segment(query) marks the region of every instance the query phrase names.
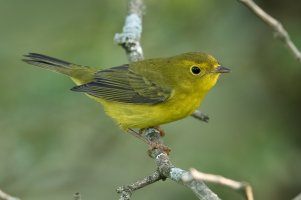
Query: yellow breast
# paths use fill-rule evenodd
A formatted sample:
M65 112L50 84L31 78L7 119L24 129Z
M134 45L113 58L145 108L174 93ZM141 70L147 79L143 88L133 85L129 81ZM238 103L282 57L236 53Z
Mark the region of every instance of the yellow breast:
M125 130L129 128L144 128L157 126L186 117L196 110L200 104L205 94L197 93L192 95L182 94L174 94L168 101L154 105L128 104L108 101L101 99L92 97L103 105L107 114L114 119L121 128Z

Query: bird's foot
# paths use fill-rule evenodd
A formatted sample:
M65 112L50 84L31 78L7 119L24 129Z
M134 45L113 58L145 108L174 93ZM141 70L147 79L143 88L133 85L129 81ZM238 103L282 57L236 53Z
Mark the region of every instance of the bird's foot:
M169 147L163 144L156 143L154 142L150 142L148 152L148 154L151 158L152 152L153 150L158 149L164 152L165 152L168 156L171 150Z
M165 132L160 126L157 126L153 127L153 128L159 131L161 137L164 137L165 136Z
M154 142L144 137L143 136L143 131L146 129L140 129L139 132L136 132L136 131L132 129L128 129L128 132L131 134L144 142L149 145L148 154L150 157L151 155L152 150L157 149L161 150L167 154L168 156L171 150L168 146L165 145L160 143ZM152 127L159 131L161 137L163 137L165 134L164 130L158 126L156 127Z

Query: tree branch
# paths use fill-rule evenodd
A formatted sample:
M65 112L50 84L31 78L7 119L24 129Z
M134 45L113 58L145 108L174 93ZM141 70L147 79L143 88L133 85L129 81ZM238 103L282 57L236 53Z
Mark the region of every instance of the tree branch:
M142 17L144 13L144 8L143 0L128 0L128 14L126 18L125 23L123 27L123 31L124 32L115 34L114 39L116 43L124 48L127 54L128 58L130 62L141 60L143 60L143 51L140 44L140 40L142 32Z
M205 182L208 182L218 184L229 187L240 192L243 192L244 196L246 199L247 200L254 200L252 189L252 188L249 183L244 182L240 182L230 179L218 175L210 174L203 173L195 169L190 169L190 176L184 178L190 180L191 178L195 180L201 180Z
M183 181L189 172L179 168L175 167L170 160L167 154L161 148L157 148L150 151L150 156L155 159L155 162L157 166L157 171L154 172L153 175L146 177L141 180L137 181L134 183L124 186L118 188L116 192L121 193L120 200L129 200L133 192L138 189L142 188L151 184L161 179L164 180L168 178L178 183L182 184L191 189L194 193L199 199L210 200L220 200L220 198L208 188L202 180L196 180L192 179L188 181ZM149 128L143 132L143 136L148 140L155 143L159 146L164 144L164 143L160 135L160 133L157 129Z
M73 195L73 199L76 200L81 200L81 194L78 192L77 192Z
M252 0L237 0L242 3L246 6L257 16L269 26L274 30L276 38L277 38L283 42L285 43L285 44L288 48L293 54L298 61L301 62L301 54L297 47L296 46L292 41L287 31L286 31L281 23L267 13L261 8Z
M159 171L155 171L152 175L146 177L141 180L135 182L131 184L117 188L117 193L121 194L120 199L118 200L129 200L131 196L134 191L142 188L149 185L162 179L161 175L160 175Z
M169 178L174 181L178 183L182 184L189 188L199 199L212 200L220 200L220 198L208 188L202 180L183 181L183 177L185 177L189 172L179 168L175 167L170 160L170 159L166 153L160 149L153 149L151 152L151 158L152 156L155 160L158 170L163 178ZM151 128L144 130L144 135L147 139L160 145L164 145L163 141L158 130Z
M117 188L117 192L121 194L120 200L129 200L131 196L134 191L144 187L153 183L161 179L169 178L174 181L182 184L186 186L192 190L196 195L199 199L214 200L219 200L216 194L213 193L202 181L194 180L187 182L182 182L182 177L189 172L173 166L168 156L164 151L159 148L157 148L150 150L150 157L154 158L157 166L157 170L153 174L131 184ZM143 60L143 51L140 45L140 41L142 30L142 18L145 8L142 0L128 0L128 14L126 18L122 33L115 34L114 41L118 44L122 46L125 50L128 56L130 62L141 60ZM158 130L150 128L144 131L143 135L147 140L162 146L165 146ZM204 121L208 121L208 117L198 111L194 116L195 117Z
M205 114L198 110L195 110L197 111L193 111L195 112L190 115L195 118L204 122L209 122L209 116Z
M213 200L220 200L217 195L210 190L205 184L202 180L194 180L192 179L188 181L183 181L189 172L174 166L165 152L159 148L157 149L152 149L150 152L150 156L155 159L155 162L157 166L157 170L150 176L146 177L141 180L135 182L126 186L119 187L116 192L121 193L120 200L129 200L133 192L138 189L142 188L155 182L159 180L165 180L167 177L176 182L184 185L193 191L196 196L200 199ZM150 141L159 145L164 145L163 141L158 130L151 128L145 130L143 134L146 139Z
M1 190L0 191L0 199L3 200L21 200L19 198L13 197L6 193Z
M293 200L301 200L301 193L297 195Z

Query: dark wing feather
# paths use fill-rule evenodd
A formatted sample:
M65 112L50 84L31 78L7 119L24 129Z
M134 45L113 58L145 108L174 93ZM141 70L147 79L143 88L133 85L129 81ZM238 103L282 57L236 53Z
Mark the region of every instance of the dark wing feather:
M100 71L95 74L95 78L90 82L85 84L74 87L70 90L80 92L84 92L90 95L112 101L125 103L148 104L154 104L162 102L169 98L171 91L170 87L159 85L136 73L129 69L129 65L123 65L121 66L112 68Z

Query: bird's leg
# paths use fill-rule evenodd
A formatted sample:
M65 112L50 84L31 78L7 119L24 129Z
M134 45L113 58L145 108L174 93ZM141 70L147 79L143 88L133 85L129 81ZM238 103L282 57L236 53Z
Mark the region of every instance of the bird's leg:
M134 130L129 128L128 131L131 134L137 138L141 140L146 143L146 144L150 146L149 147L148 154L151 155L151 151L155 149L159 149L167 153L168 155L171 150L169 147L163 144L162 144L155 142L152 141L147 138L143 137L143 131L146 129L140 129L139 132L137 132ZM161 131L156 128L160 133L160 137L161 135ZM163 133L165 132L163 131L162 131Z
M151 141L151 137L149 140L150 144L149 146L151 147L149 149L148 152L151 157L151 154L152 150L157 149L159 149L166 153L168 156L171 150L168 146L166 146L160 138L160 137L164 137L165 135L165 131L159 126L155 126L151 128L158 130L157 131L159 132L159 135L153 138L152 139L154 139L154 141ZM140 131L142 132L146 129L142 129Z
M151 142L147 139L142 136L143 130L141 129L140 128L139 132L137 132L134 130L130 128L126 131L128 132L137 138L141 140L147 144L150 145Z
M145 129L146 128L143 128L139 129L139 134L142 135Z
M155 126L152 128L154 128L160 132L160 136L163 137L165 136L165 132L164 129L163 129L159 126Z
M154 127L150 127L156 130L158 131L151 131L154 133L145 133L147 137L146 137L149 141L149 148L148 152L151 157L151 154L152 150L157 149L161 150L167 154L171 151L171 149L163 143L162 139L161 139L165 134L164 130L159 127L160 126L156 126ZM144 131L148 132L145 128L144 129L140 129L140 131L138 131L142 134ZM159 135L158 133L159 131Z

